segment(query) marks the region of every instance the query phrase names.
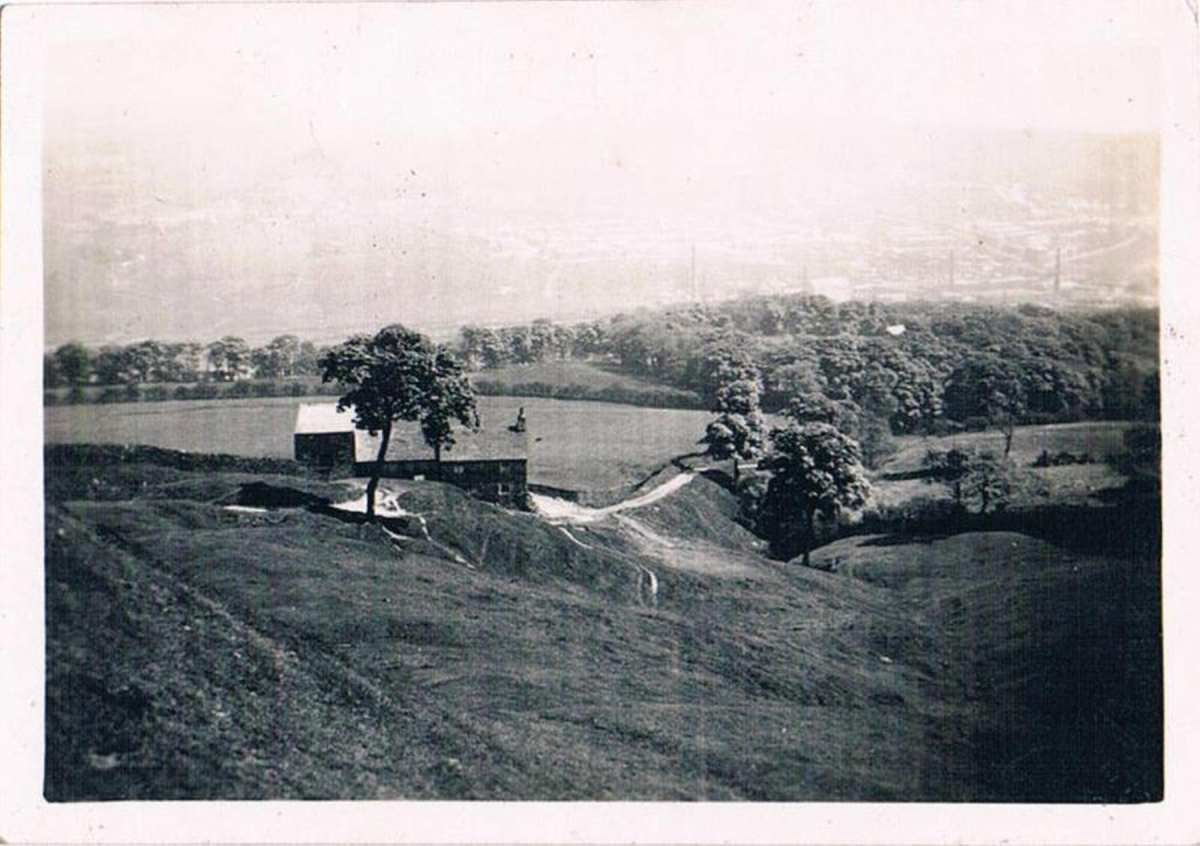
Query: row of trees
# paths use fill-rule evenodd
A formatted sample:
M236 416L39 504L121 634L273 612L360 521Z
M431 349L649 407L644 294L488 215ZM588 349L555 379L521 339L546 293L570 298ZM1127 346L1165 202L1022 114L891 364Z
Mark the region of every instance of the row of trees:
M541 318L529 324L495 328L470 325L461 327L456 350L466 366L472 370L497 368L510 364L528 364L564 358L585 358L604 353L605 323L600 321L575 324L557 324Z
M732 415L719 424L735 427L721 438L738 440L739 409L751 404L767 412L783 412L793 403L833 405L824 415L838 418L840 429L860 442L865 461L872 466L888 453L892 435L995 426L1009 437L1017 423L1093 419L1156 419L1158 415L1157 313L1149 309L1129 309L1071 314L1031 305L1013 308L955 303L834 303L820 296L758 297L714 306L687 306L618 316L606 321L554 327L544 322L501 329L464 328L458 344L463 356L485 366L550 356L602 359L632 375L696 393L707 406ZM728 378L728 372L753 367L755 379Z
M733 461L733 481L736 490L741 479L740 462L756 460L769 481L744 492L754 530L769 540L774 553L787 556L801 550L805 567L809 564L818 513L830 519L844 508L856 508L864 504L870 489L858 441L845 431L858 425L854 418L839 419L834 403L822 398L798 397L785 410L786 424L768 430L761 408L762 380L757 366L743 353L727 352L713 361L713 377L717 384L713 406L714 417L700 442L709 458Z
M205 345L195 342L165 342L146 340L124 345L108 345L92 350L76 342L65 343L43 357L44 387L80 387L91 384L108 386L162 383L190 383L202 381L232 382L253 376L262 379L282 379L318 375L318 359L326 349L292 335L280 335L261 347L252 347L241 337L227 336Z

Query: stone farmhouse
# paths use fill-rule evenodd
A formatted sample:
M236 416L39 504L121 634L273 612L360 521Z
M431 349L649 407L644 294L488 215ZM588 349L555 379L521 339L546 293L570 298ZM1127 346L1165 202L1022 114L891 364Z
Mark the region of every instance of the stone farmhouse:
M385 458L382 477L389 478L443 481L461 487L480 499L509 506L524 506L527 490L527 439L523 415L514 424L501 430L454 427L455 444L451 450L443 449L440 465L435 459L433 450L426 444L416 423L400 421L394 425ZM335 403L302 405L298 408L293 438L295 460L331 478L362 477L370 475L379 450L380 437L354 428L352 411L339 412Z

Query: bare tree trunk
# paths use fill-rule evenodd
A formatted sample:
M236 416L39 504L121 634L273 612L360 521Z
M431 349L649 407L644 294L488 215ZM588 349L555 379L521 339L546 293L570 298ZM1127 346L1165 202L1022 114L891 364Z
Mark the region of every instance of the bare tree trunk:
M810 554L814 541L814 515L815 509L807 506L805 510L806 523L805 540L802 563L807 568L810 564Z
M440 442L434 444L435 462L435 476L437 481L442 481L442 446Z
M390 422L382 429L380 447L366 491L366 511L368 520L375 520L375 495L383 469L383 467L393 425Z
M735 491L740 478L740 466L739 457L735 455L733 459L733 482Z

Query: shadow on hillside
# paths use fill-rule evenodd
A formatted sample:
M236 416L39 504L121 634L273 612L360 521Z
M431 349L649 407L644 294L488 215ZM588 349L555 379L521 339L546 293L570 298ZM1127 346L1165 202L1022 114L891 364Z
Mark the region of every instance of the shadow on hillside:
M267 484L262 482L242 483L234 498L236 504L241 506L273 509L284 508L306 508L311 509L330 506L329 500L319 496L292 488Z
M302 509L310 513L324 517L328 517L349 525L365 525L373 522L395 533L410 536L422 535L419 519L414 516L396 516L376 515L372 521L364 511L355 511L336 507L329 499L289 487L257 482L241 484L235 498L235 504L242 506L271 509Z
M878 545L896 544L969 532L1009 531L1025 534L1077 552L1114 554L1149 561L1159 560L1161 545L1161 502L1157 497L1118 492L1105 507L1057 504L982 514L959 512L930 512L891 517L868 516L848 534L878 534L888 536L888 540L877 541Z
M883 547L921 544L928 545L935 541L950 537L950 533L930 534L920 535L895 533L869 538L863 541L858 545L866 547Z

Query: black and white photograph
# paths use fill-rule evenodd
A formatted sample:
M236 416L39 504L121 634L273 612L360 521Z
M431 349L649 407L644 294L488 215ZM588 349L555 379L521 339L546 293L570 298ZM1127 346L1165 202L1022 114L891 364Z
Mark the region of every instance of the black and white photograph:
M14 290L34 291L24 379L37 393L4 403L36 430L27 452L42 482L4 490L31 502L37 545L22 558L38 588L16 616L34 615L37 794L48 814L131 803L338 800L357 803L697 803L697 809L768 803L927 803L1135 808L1168 800L1164 599L1164 451L1164 337L1184 332L1167 309L1172 146L1195 111L1194 77L1169 85L1163 32L1197 38L1195 3L1107 2L565 2L54 4L4 7L6 36L37 44L0 68L0 83L31 94L33 269L4 276L11 339Z

